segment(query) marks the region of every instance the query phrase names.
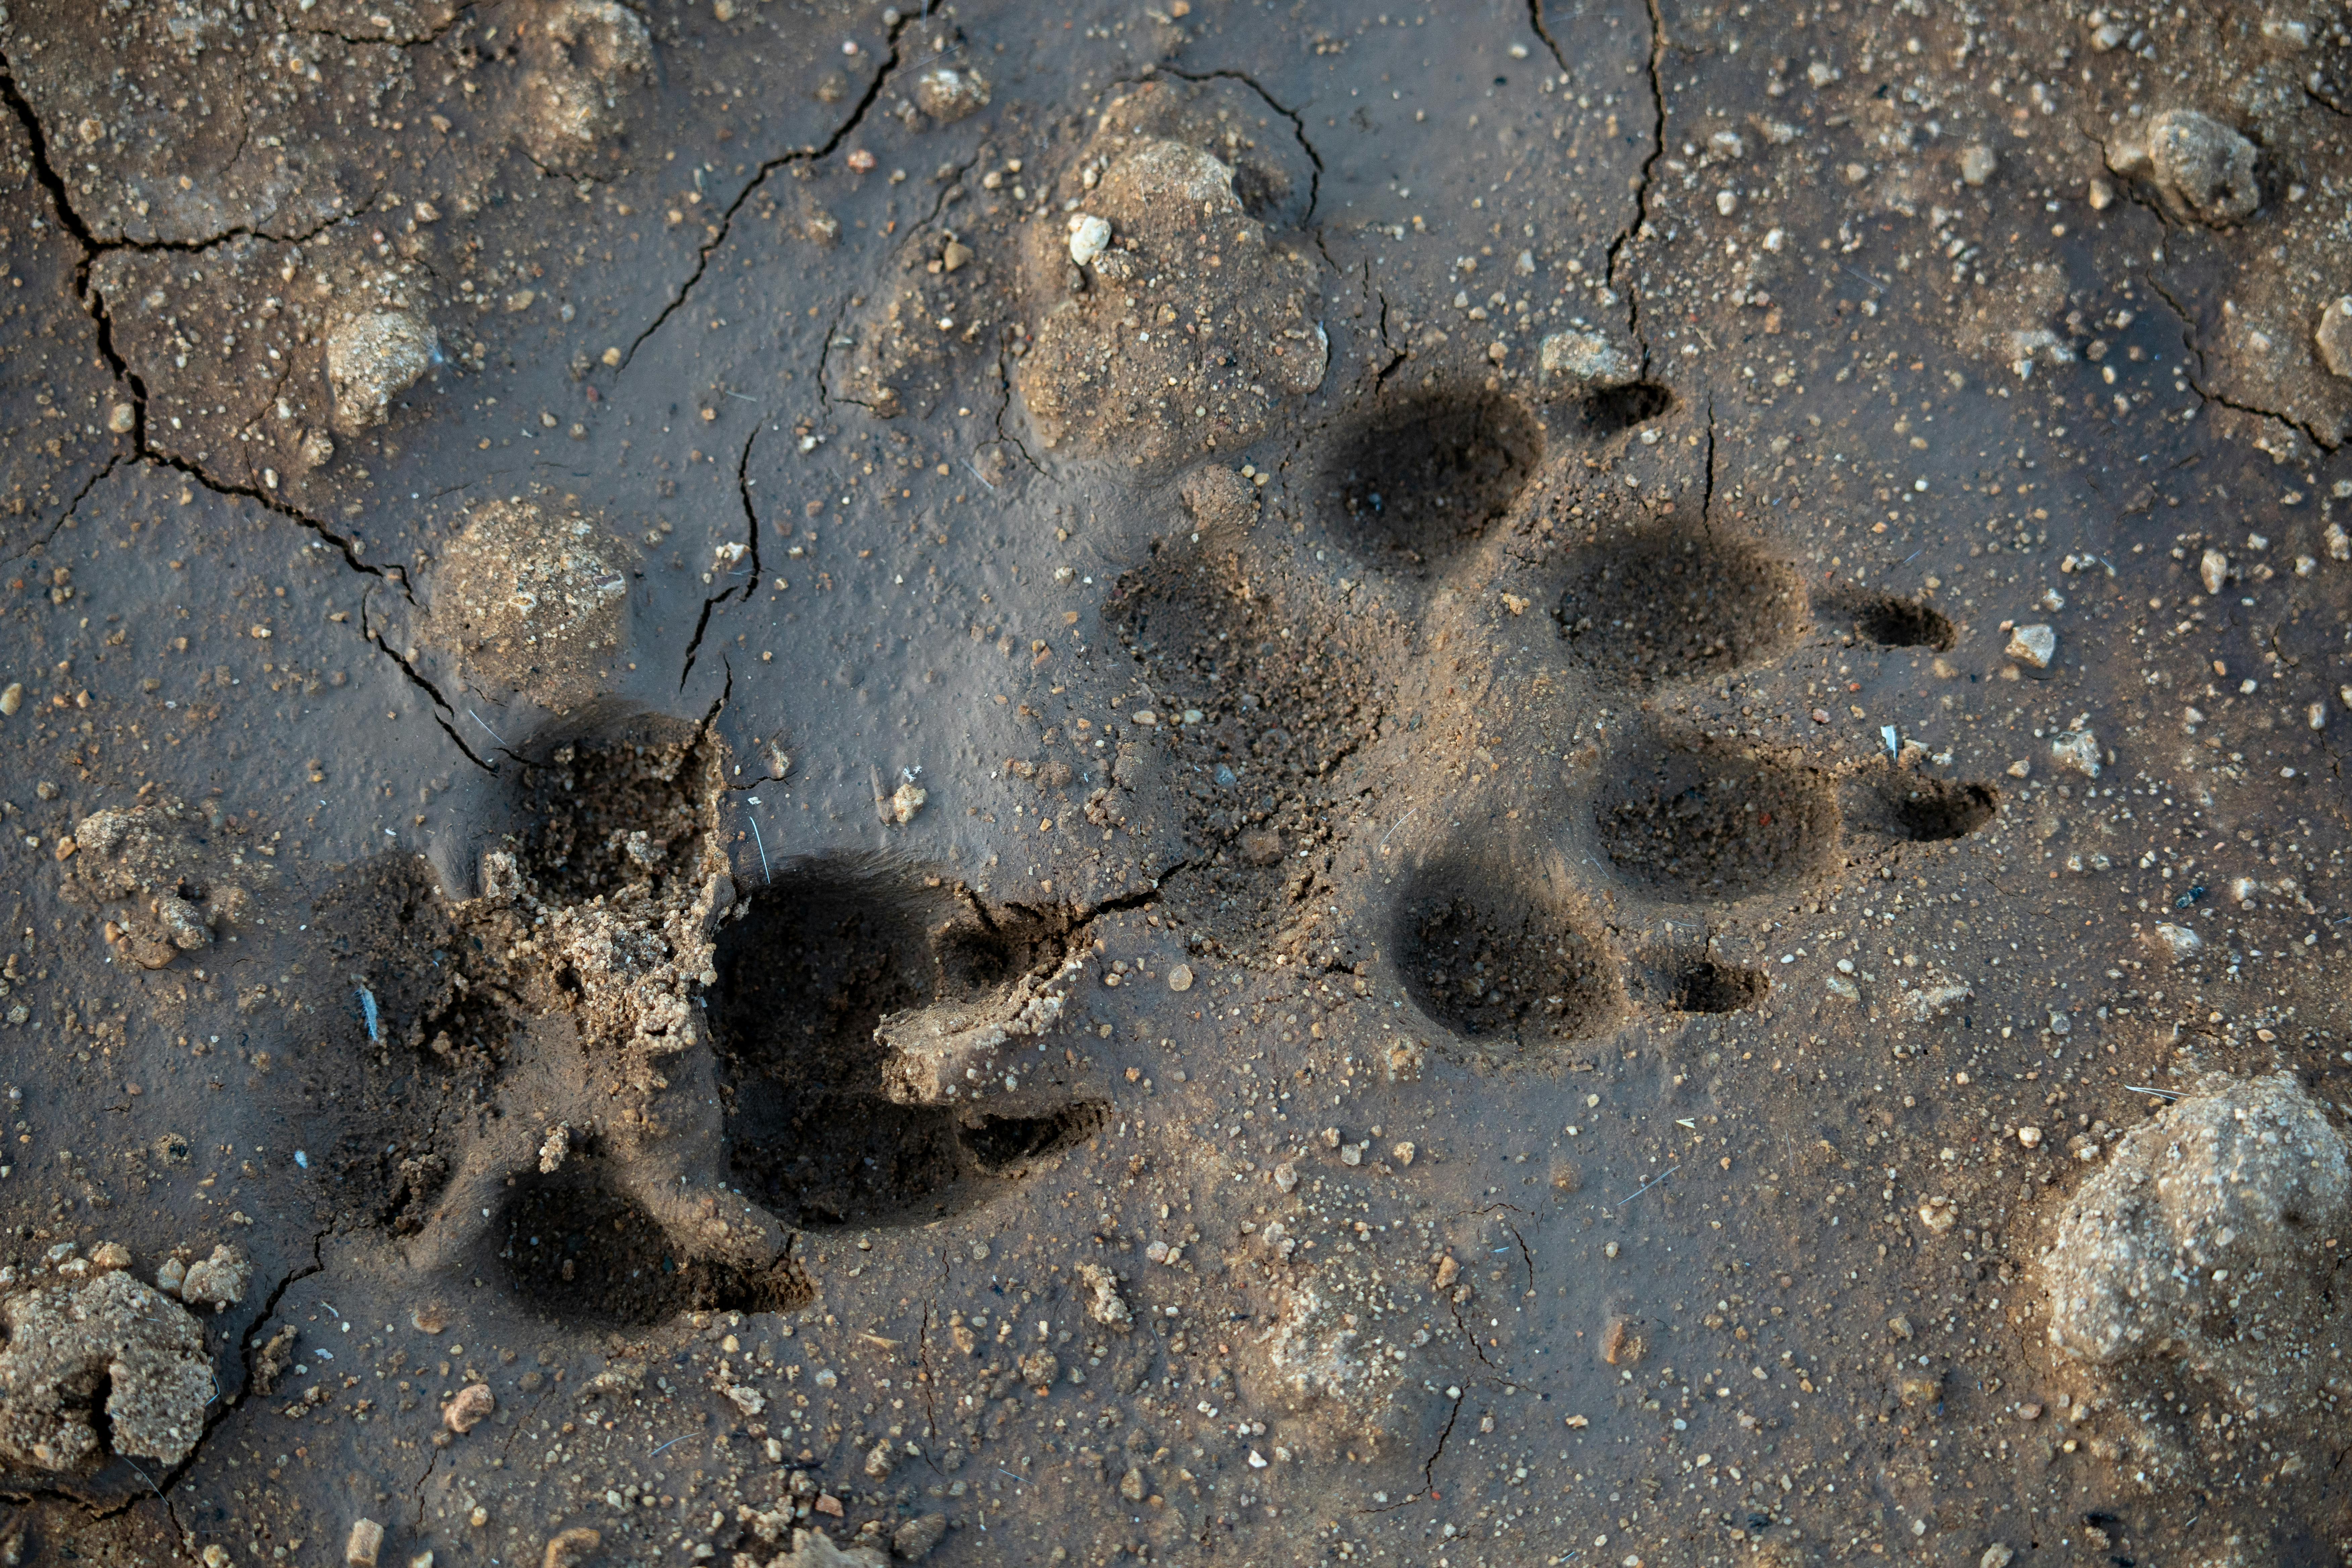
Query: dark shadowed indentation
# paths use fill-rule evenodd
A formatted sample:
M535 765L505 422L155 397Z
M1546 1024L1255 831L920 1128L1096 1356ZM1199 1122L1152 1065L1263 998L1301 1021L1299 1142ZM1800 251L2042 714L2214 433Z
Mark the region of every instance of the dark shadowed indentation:
M1618 989L1610 960L1601 942L1540 898L1518 892L1507 877L1473 873L1461 867L1443 867L1423 874L1400 911L1399 948L1407 988L1420 1006L1468 1042L1454 1054L1512 1061L1545 1055L1604 1029L1617 1011Z
M1321 488L1339 510L1334 527L1343 541L1377 564L1416 567L1443 559L1478 537L1492 521L1507 513L1542 458L1542 430L1515 402L1481 394L1434 394L1376 414L1343 445Z
M1762 971L1701 960L1676 974L1668 1005L1675 1010L1687 1013L1719 1014L1745 1010L1760 1003L1769 994L1770 983Z
M633 1199L602 1182L593 1164L550 1177L532 1173L519 1178L495 1225L498 1258L517 1294L534 1310L553 1320L621 1327L651 1326L688 1310L777 1310L803 1304L811 1294L805 1279L787 1262L756 1277L727 1265L694 1259Z
M1661 417L1675 407L1674 395L1664 386L1654 383L1638 382L1596 392L1586 400L1582 410L1585 426L1593 434L1604 437L1618 434Z
M778 877L718 939L711 1016L726 1104L730 1173L743 1191L790 1224L813 1227L928 1219L974 1205L986 1195L988 1162L969 1152L952 1112L940 1106L899 1103L885 1096L882 1071L888 1049L875 1035L884 1016L940 1002L971 999L1061 960L1063 929L1053 921L1015 911L984 914L901 872L820 865Z
M1727 898L1797 882L1816 869L1836 835L1837 813L1833 796L1812 774L1757 758L1667 748L1637 760L1634 766L1595 802L1596 825L1602 847L1616 871L1659 897L1678 902Z
M1848 784L1843 808L1847 821L1857 830L1915 842L1935 842L1961 838L1987 826L1997 816L2000 796L1996 787L1984 783L1947 780L1892 770Z
M1007 1171L1060 1152L1087 1139L1102 1127L1106 1108L1097 1103L1080 1103L1035 1117L984 1115L968 1119L960 1134L964 1148L977 1165L990 1172Z
M1805 601L1795 572L1751 545L1673 531L1637 535L1620 543L1591 546L1573 558L1557 613L1562 636L1576 657L1607 678L1638 686L1725 674L1764 658L1792 642L1801 623Z
M1948 618L1937 609L1919 601L1890 595L1873 595L1854 599L1832 601L1822 608L1824 616L1831 626L1850 625L1860 640L1889 647L1922 647L1941 652L1952 647L1957 631Z

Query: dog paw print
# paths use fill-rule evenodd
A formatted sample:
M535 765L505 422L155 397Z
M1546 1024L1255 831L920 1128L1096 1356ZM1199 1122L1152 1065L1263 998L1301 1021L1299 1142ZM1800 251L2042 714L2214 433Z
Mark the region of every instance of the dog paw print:
M361 1212L421 1277L499 1279L517 1310L555 1320L642 1327L691 1310L770 1310L804 1304L816 1289L801 1238L807 1231L922 1224L981 1205L1098 1128L1102 1108L1076 1097L1035 1047L1082 963L1062 911L991 908L936 878L845 860L789 865L739 900L719 838L719 744L695 727L650 720L557 745L519 769L514 830L481 857L476 897L448 901L414 878L393 904L375 883L321 920L357 975L350 1029L364 1068L399 1080L392 1113L338 1167Z
M1195 504L1192 548L1164 548L1123 583L1107 609L1152 692L1188 719L1171 737L1193 854L1163 890L1197 945L1249 959L1312 952L1349 905L1442 1054L1508 1065L1556 1059L1644 1011L1698 1016L1755 1008L1771 996L1769 975L1722 956L1710 938L1736 906L1825 883L1854 860L1965 837L1992 819L2000 796L1990 784L1937 777L1916 752L1859 759L1825 753L1794 694L1832 644L1928 659L1953 647L1957 628L1928 603L1848 590L1816 596L1771 544L1583 482L1581 459L1673 410L1671 394L1647 386L1574 408L1529 408L1495 391L1427 392L1362 416L1333 442L1310 501L1321 536L1291 542ZM1530 563L1522 543L1535 521L1576 542L1549 563ZM1724 708L1732 684L1792 721L1765 726Z

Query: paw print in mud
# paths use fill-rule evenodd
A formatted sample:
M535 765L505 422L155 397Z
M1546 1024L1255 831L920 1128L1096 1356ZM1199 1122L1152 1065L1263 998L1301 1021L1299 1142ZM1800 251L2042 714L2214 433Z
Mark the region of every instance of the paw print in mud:
M650 1325L691 1310L772 1310L806 1304L817 1288L799 1245L803 1231L918 1226L983 1205L1098 1129L1102 1107L1067 1093L1030 1037L1050 1028L1079 967L1064 911L990 906L938 879L855 861L789 865L739 900L719 843L719 745L691 725L646 720L557 747L520 770L517 832L481 858L479 896L449 903L422 885L353 900L377 929L352 949L359 987L375 1008L365 1049L383 1071L446 1089L440 1113L406 1121L398 1109L426 1095L387 1096L395 1115L353 1134L333 1160L379 1234L425 1279L499 1279L521 1311L612 1327ZM327 927L358 931L359 911L334 910Z
M1431 1047L1456 1059L1530 1066L1556 1060L1643 1014L1717 1014L1770 1006L1771 977L1717 952L1717 932L1748 909L1984 826L2000 804L1992 784L1940 777L1921 747L1854 755L1811 718L1805 685L1833 656L1928 660L1952 646L1957 628L1927 601L1844 591L1815 595L1770 543L1682 508L1658 510L1585 476L1633 434L1673 414L1672 395L1649 385L1577 405L1527 406L1494 391L1425 394L1375 408L1331 434L1305 528L1287 539L1258 521L1248 479L1204 469L1182 487L1192 531L1124 580L1106 609L1155 696L1189 718L1170 738L1192 845L1164 895L1200 948L1256 963L1288 958L1353 966L1400 984Z

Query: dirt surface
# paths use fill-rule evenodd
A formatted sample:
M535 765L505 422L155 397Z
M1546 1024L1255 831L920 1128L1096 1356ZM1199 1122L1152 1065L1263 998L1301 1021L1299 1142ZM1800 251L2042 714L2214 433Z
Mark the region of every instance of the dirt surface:
M2352 713L2352 35L2340 6L1736 4L873 8L781 0L73 5L34 0L0 16L0 1553L8 1564L1089 1563L2326 1563L2352 1562L2349 718Z

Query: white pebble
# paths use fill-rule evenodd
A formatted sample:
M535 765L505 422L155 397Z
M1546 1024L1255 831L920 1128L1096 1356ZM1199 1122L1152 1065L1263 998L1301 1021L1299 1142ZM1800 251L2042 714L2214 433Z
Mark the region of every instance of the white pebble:
M1068 226L1069 237L1068 247L1073 262L1082 267L1091 264L1108 247L1111 236L1110 225L1105 219L1088 214L1079 213L1071 215Z

